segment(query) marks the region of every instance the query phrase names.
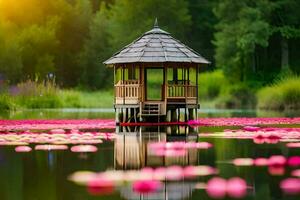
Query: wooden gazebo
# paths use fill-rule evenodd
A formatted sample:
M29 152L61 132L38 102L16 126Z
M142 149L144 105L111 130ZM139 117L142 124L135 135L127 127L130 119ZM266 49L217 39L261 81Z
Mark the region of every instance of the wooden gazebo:
M153 29L145 33L139 38L116 53L110 58L104 62L108 67L114 67L114 73L115 98L114 103L116 111L117 122L125 122L143 120L153 120L154 117L159 120L178 121L180 118L180 112L184 110L184 121L197 117L198 101L198 70L199 66L210 63L199 54L172 37L169 33L159 28L156 20Z

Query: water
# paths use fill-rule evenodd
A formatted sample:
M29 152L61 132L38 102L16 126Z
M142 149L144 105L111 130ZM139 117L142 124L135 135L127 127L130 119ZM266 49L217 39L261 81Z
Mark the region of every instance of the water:
M98 172L109 170L125 170L139 169L150 166L155 167L177 165L181 166L194 165L205 165L213 167L220 172L216 175L227 179L234 177L240 177L246 180L248 186L247 194L243 199L299 199L299 196L290 196L283 193L279 186L280 182L290 176L290 172L295 168L285 167L283 175L273 175L268 167L240 166L234 166L230 161L236 158L246 158L269 157L273 155L282 155L288 157L300 154L300 149L288 149L282 141L274 144L255 144L252 139L226 139L218 137L205 136L201 133L210 133L221 132L227 128L235 129L239 127L201 127L197 129L186 127L145 127L141 128L134 127L130 128L106 129L101 131L115 133L117 130L116 138L112 141L105 141L101 144L97 144L98 149L97 153L76 153L69 151L34 151L27 153L16 153L13 146L0 146L0 189L1 199L6 200L68 200L99 199L211 199L203 188L199 187L199 183L205 183L214 176L205 176L190 180L186 179L177 181L165 181L159 191L147 195L139 194L133 191L130 184L121 185L115 188L113 192L109 194L97 196L90 194L85 186L80 186L67 179L74 172L84 170ZM148 148L149 142L166 142L174 141L195 142L208 142L214 145L212 149L191 149L182 157L160 157L151 154ZM15 114L6 118L20 119L24 117L29 118L96 118L100 116L104 118L111 118L112 114L109 110L65 110L39 110L37 111L26 111L21 114ZM257 112L253 111L235 110L231 112L212 110L200 113L204 116L257 116ZM168 134L190 132L187 137L181 134ZM292 126L300 128L298 124ZM29 145L34 148L34 144Z
M115 114L113 109L107 108L96 108L88 109L82 108L80 109L69 108L65 109L27 109L18 111L10 112L0 112L0 119L80 119L84 118L89 119L93 119L100 118L98 119L109 118L114 118ZM246 109L221 109L201 108L198 113L199 117L296 117L300 115L300 111L266 111Z

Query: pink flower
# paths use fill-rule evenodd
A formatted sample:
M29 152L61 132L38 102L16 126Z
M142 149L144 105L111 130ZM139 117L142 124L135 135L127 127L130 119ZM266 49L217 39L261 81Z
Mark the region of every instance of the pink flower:
M276 167L281 167L285 165L287 161L287 160L284 156L280 155L274 155L270 157L269 160L269 166Z
M136 181L134 182L132 188L133 186L133 191L137 192L138 193L144 194L151 193L156 191L162 187L162 185L160 181L152 180L139 180L141 181Z
M236 198L240 198L244 197L247 193L247 186L246 181L238 177L233 177L227 181L227 192L230 197Z
M71 151L74 152L85 152L83 153L90 152L95 152L99 149L95 146L91 145L77 145L72 147L71 146Z
M237 166L252 166L254 164L254 160L251 158L237 158L233 160L233 164Z
M269 160L266 158L256 158L254 161L254 165L257 166L267 166L269 164Z
M298 178L288 178L281 181L280 186L283 191L288 194L292 195L299 194L300 192L300 179Z
M110 180L105 178L101 178L101 176L94 178L88 181L87 185L87 189L90 194L94 195L98 195L111 194L114 190L114 186L115 188L114 182Z
M295 167L300 166L300 156L291 156L293 157L289 157L287 163L289 166Z
M206 191L208 195L212 198L220 199L225 197L226 193L226 191L227 183L225 179L217 177L213 177L215 178L210 179L207 184Z
M29 152L33 149L31 147L27 146L17 146L15 149L16 152Z

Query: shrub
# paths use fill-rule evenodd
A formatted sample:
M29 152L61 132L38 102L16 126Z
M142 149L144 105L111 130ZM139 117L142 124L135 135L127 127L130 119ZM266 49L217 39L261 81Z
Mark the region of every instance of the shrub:
M243 84L238 84L240 85L229 86L231 87L226 88L217 100L216 105L216 107L221 108L254 108L256 104L256 100L255 93L247 85Z
M31 108L57 108L62 106L62 102L58 95L59 89L55 84L54 82L50 81L40 82L29 80L28 81L18 84L11 93L17 100L18 104L22 106L22 107Z
M279 80L278 80L272 85L265 87L258 91L257 95L258 103L258 108L262 109L277 110L299 109L300 109L300 78L296 76L288 76Z
M81 97L81 93L79 91L71 90L63 90L59 92L63 102L63 107L70 108L78 108L82 107Z
M204 99L209 100L214 99L219 96L219 95L224 88L225 87L229 84L228 83L225 78L222 71L220 70L216 70L212 72L206 72L199 75L199 95L201 99Z
M0 94L0 111L4 111L15 110L16 108L16 107L12 99L13 98L11 98L6 94Z

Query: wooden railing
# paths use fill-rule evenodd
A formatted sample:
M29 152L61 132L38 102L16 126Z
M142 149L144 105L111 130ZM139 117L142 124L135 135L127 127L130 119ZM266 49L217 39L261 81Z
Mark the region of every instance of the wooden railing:
M122 97L129 98L140 98L141 96L141 85L137 84L130 84L128 85L115 85L115 97L120 98L124 98Z
M167 85L166 92L166 97L169 98L196 98L197 96L197 87L194 85Z

